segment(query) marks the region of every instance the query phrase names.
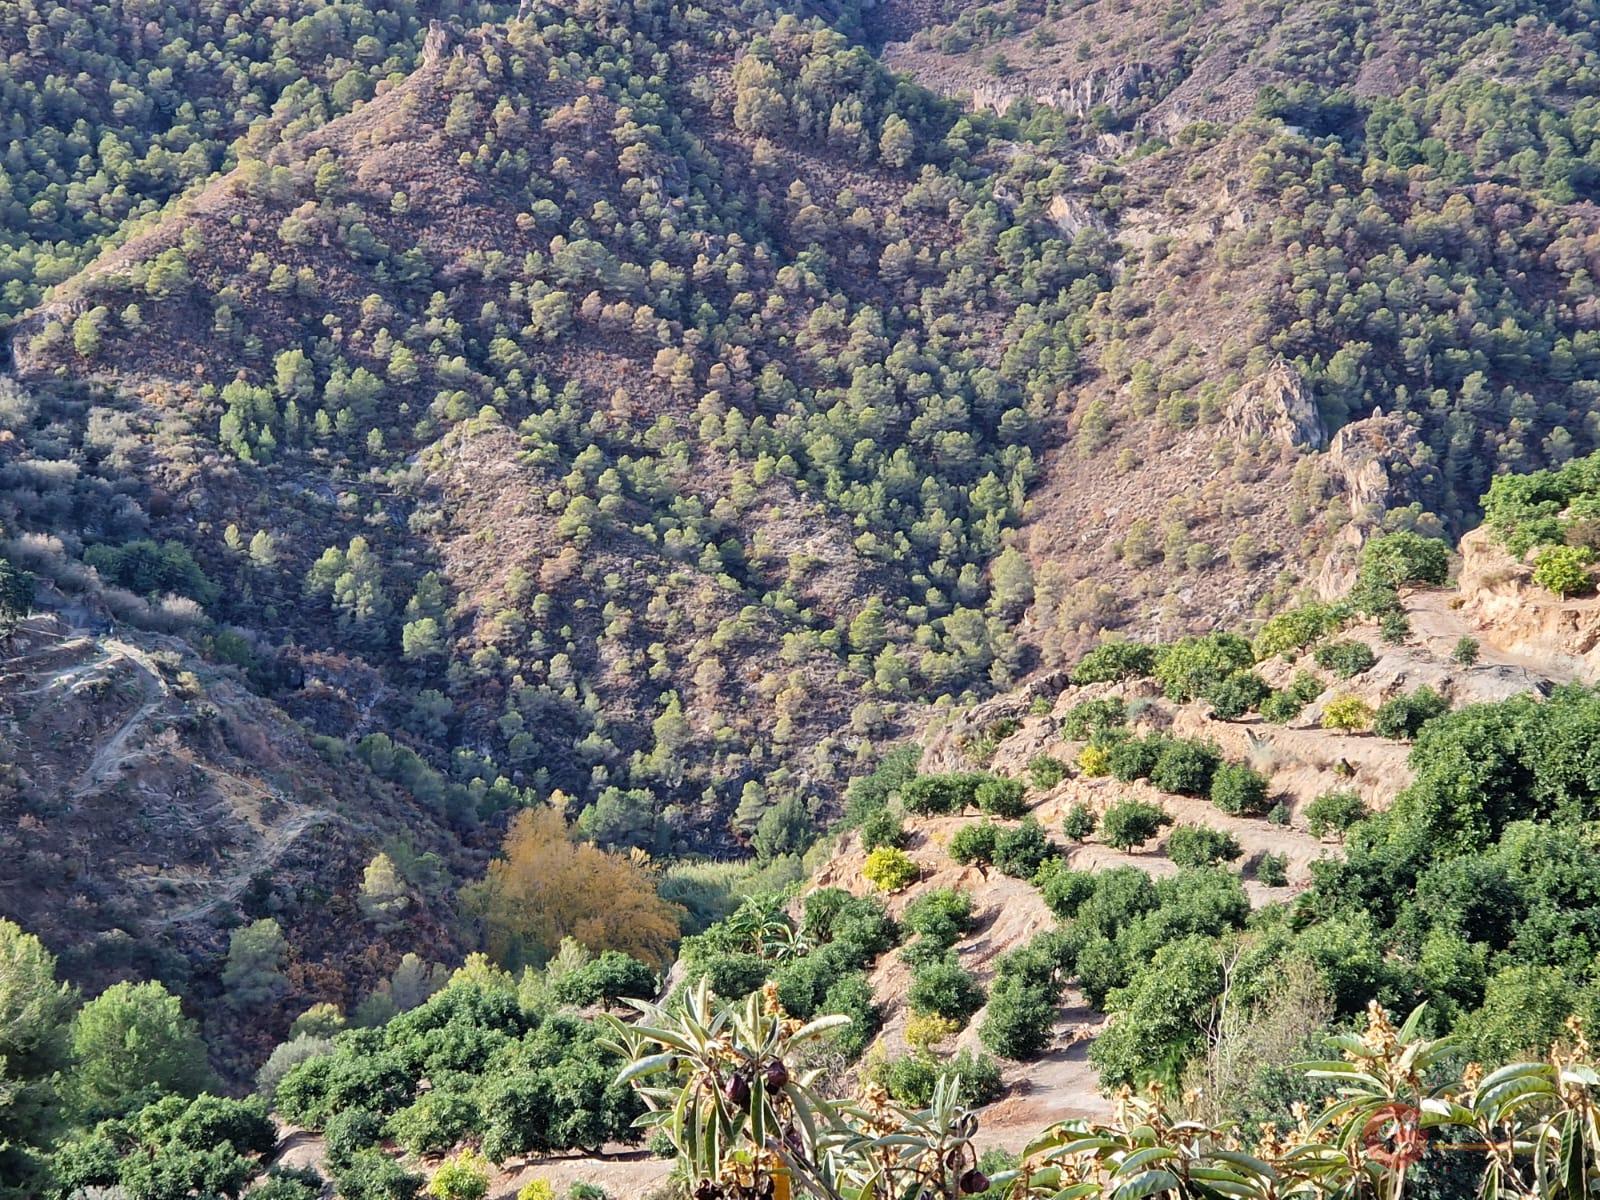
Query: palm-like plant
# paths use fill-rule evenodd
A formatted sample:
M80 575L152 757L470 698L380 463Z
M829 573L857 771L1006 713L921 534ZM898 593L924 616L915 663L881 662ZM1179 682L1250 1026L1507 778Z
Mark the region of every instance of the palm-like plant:
M958 1196L963 1176L976 1163L969 1140L977 1122L956 1103L954 1083L941 1087L931 1109L914 1112L893 1104L878 1090L856 1103L831 1102L814 1088L818 1072L793 1068L803 1045L849 1023L848 1016L825 1016L805 1024L786 1016L771 985L734 1005L720 1006L703 980L674 1008L628 1000L641 1016L632 1025L604 1015L608 1045L629 1061L619 1078L633 1083L649 1109L639 1124L666 1132L692 1179L694 1200L749 1200L810 1195L827 1200L895 1200L922 1195L932 1199Z

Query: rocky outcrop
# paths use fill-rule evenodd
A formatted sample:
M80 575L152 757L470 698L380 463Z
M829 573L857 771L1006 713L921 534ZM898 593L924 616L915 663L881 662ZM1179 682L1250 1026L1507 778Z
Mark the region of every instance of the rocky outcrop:
M1290 364L1280 359L1263 375L1244 384L1230 400L1226 414L1228 425L1236 439L1253 444L1272 443L1293 449L1318 450L1325 446L1325 437L1316 403L1304 380Z
M1600 679L1600 597L1561 598L1533 583L1531 567L1511 557L1488 531L1481 528L1463 536L1460 545L1462 559L1458 585L1461 598L1460 613L1473 626L1480 641L1505 653L1562 668L1570 677L1586 680Z
M1316 591L1326 599L1344 595L1353 583L1360 549L1389 508L1411 502L1413 486L1422 481L1422 444L1415 428L1402 417L1377 413L1344 426L1332 437L1323 461L1330 479L1351 513L1351 522L1340 532L1334 550L1326 557L1312 583Z

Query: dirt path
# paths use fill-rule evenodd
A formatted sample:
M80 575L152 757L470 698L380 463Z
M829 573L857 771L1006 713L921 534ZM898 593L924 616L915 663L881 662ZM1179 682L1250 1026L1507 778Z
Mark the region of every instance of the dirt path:
M1498 666L1524 672L1531 686L1540 681L1563 683L1591 681L1592 674L1578 657L1551 652L1534 655L1504 648L1492 642L1493 630L1483 628L1469 621L1451 604L1461 596L1456 590L1442 588L1418 591L1405 596L1405 607L1411 622L1412 632L1428 650L1448 660L1460 638L1467 637L1479 642L1478 665Z
M128 742L141 730L168 699L169 691L159 671L144 652L135 647L113 639L105 639L103 644L107 652L97 663L109 668L122 661L132 664L145 697L139 707L125 719L116 731L99 745L86 768L73 783L72 796L80 799L107 785L126 762Z
M172 926L197 920L207 916L219 906L235 902L258 873L276 863L293 843L304 833L333 819L333 814L323 809L305 809L270 827L259 846L226 876L207 880L204 886L215 891L209 897L152 920L152 925ZM150 876L146 882L153 888L165 883L183 886L194 881L176 879L170 876Z

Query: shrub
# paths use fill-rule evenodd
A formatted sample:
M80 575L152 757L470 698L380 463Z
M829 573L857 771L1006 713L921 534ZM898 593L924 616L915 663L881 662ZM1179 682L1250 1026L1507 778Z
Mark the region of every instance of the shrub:
M557 980L552 990L554 998L560 1003L583 1007L602 1005L609 1007L625 997L650 999L657 991L657 977L649 967L621 952L608 950Z
M863 847L869 851L882 847L901 848L907 838L903 823L895 813L887 808L880 808L867 816L860 822L860 834Z
M987 821L981 821L974 824L965 826L956 832L950 841L948 849L953 860L962 864L980 864L987 865L993 862L999 831L998 827Z
M907 1003L912 1013L918 1015L932 1014L963 1023L984 1004L984 993L975 976L951 956L926 965L914 973L907 994Z
M1261 676L1253 671L1241 670L1232 673L1212 687L1206 694L1206 699L1210 702L1213 717L1225 720L1233 720L1241 717L1256 707L1271 694L1271 690Z
M1076 664L1071 674L1071 682L1078 685L1100 682L1112 682L1149 675L1154 667L1159 647L1143 643L1114 640L1104 642L1090 651Z
M486 1195L491 1172L487 1160L469 1149L443 1162L425 1189L427 1194L437 1200L481 1200Z
M1041 896L1054 915L1060 920L1068 920L1076 915L1081 905L1098 890L1094 872L1076 871L1064 867L1046 872L1040 883Z
M952 944L971 928L973 907L971 894L952 888L938 888L925 893L907 906L903 915L903 925L920 936L947 946Z
M908 1045L918 1050L927 1050L952 1037L961 1030L963 1023L933 1014L909 1017L904 1034Z
M1313 836L1320 838L1331 832L1343 834L1368 815L1364 801L1358 793L1348 790L1334 790L1323 793L1312 800L1305 809L1308 828Z
M1092 809L1085 802L1077 802L1069 809L1063 820L1063 833L1072 841L1083 842L1093 835L1097 826L1097 819Z
M930 1053L923 1051L877 1063L871 1073L871 1078L899 1103L915 1108L926 1108L932 1101L934 1091L941 1079L960 1078L957 1093L960 1104L971 1107L991 1103L1002 1095L1000 1069L991 1057L963 1051L948 1061L942 1061Z
M1070 740L1086 740L1102 730L1119 727L1126 723L1127 711L1125 702L1120 697L1108 697L1083 701L1073 706L1062 719L1061 733Z
M1286 886L1288 882L1287 871L1287 855L1264 852L1258 858L1254 867L1257 880L1265 886L1276 887Z
M1379 620L1379 630L1381 639L1387 644L1395 645L1403 643L1411 634L1411 626L1409 618L1402 609L1397 608L1383 613Z
M1197 698L1235 671L1248 669L1255 661L1249 642L1232 633L1214 633L1181 639L1162 654L1154 670L1168 700L1183 702Z
M1358 732L1371 726L1374 714L1371 706L1357 696L1347 694L1331 698L1324 707L1321 724L1324 729L1347 732Z
M1130 851L1142 845L1157 835L1162 828L1172 823L1171 817L1161 808L1153 804L1131 799L1118 802L1107 808L1101 820L1101 836L1106 843L1119 850Z
M1408 695L1394 697L1379 706L1373 721L1374 732L1383 737L1397 739L1414 739L1427 721L1442 715L1449 710L1449 703L1433 688L1423 687Z
M1181 867L1205 867L1233 861L1241 856L1242 848L1236 838L1227 832L1203 826L1178 825L1169 836L1166 845L1166 853L1173 863Z
M1477 662L1480 654L1480 645L1477 639L1467 636L1463 636L1457 642L1452 652L1452 660L1460 666L1471 666Z
M1259 661L1290 651L1299 649L1343 627L1351 617L1350 605L1344 603L1324 604L1312 603L1277 614L1266 622L1254 640L1253 651Z
M1266 811L1267 785L1264 775L1245 764L1225 763L1214 773L1209 798L1219 810L1232 815L1254 815Z
M1033 757L1028 764L1029 781L1034 788L1043 791L1051 789L1067 777L1068 772L1065 764L1058 759L1048 755L1041 754Z
M1150 773L1150 783L1161 790L1181 795L1202 796L1210 790L1213 778L1221 764L1221 757L1215 748L1204 743L1185 739L1169 740L1164 744Z
M948 815L960 812L976 803L979 788L994 777L983 772L962 772L946 774L918 776L903 785L901 791L902 802L907 812L920 815Z
M1318 666L1330 671L1342 679L1348 679L1371 668L1376 661L1376 656L1366 644L1354 641L1337 641L1318 647L1314 653L1314 659Z
M1360 582L1372 587L1393 589L1409 584L1442 585L1447 579L1449 550L1444 541L1405 531L1371 537L1363 548L1358 576Z
M1040 824L1032 818L1028 818L1015 827L1000 833L996 841L994 851L994 864L1002 872L1017 878L1030 879L1035 875L1046 858L1054 851Z
M552 1185L546 1180L534 1179L525 1184L517 1193L516 1200L556 1200L555 1193Z
M920 870L915 862L903 851L890 847L879 847L868 854L863 870L864 877L880 890L891 892L903 890L919 877Z
M1007 819L1019 818L1027 811L1028 806L1024 798L1025 788L1021 781L996 777L987 780L978 787L976 794L977 806L986 814Z
M996 979L978 1034L985 1046L998 1055L1015 1060L1027 1060L1037 1057L1048 1046L1055 1015L1055 998L1045 987L1033 986L1019 979L1003 976Z
M1593 559L1593 552L1586 547L1570 546L1549 546L1540 550L1534 559L1533 582L1561 597L1586 594L1594 590L1594 580L1588 568Z
M1284 724L1298 716L1307 704L1321 695L1323 688L1321 682L1307 672L1299 672L1286 688L1267 697L1260 705L1260 712L1264 719L1277 724Z
M409 1172L400 1164L379 1150L367 1150L360 1153L349 1167L334 1174L339 1196L344 1200L414 1200L423 1187L423 1176Z
M1084 747L1077 756L1078 769L1085 778L1104 777L1110 773L1110 752L1105 748L1091 744Z
M1167 740L1159 735L1151 735L1144 738L1130 738L1116 743L1110 748L1108 762L1111 773L1121 782L1128 783L1147 777L1151 774Z

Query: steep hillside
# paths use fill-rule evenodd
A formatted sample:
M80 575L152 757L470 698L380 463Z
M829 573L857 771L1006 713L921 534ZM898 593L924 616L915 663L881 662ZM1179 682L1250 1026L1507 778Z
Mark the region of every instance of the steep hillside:
M380 850L389 849L425 881L424 854L439 868L464 854L437 814L373 775L353 756L314 746L301 728L247 689L237 672L207 665L176 637L96 631L103 618L75 627L59 616L39 615L25 622L10 640L0 671L0 735L8 749L0 780L7 868L0 877L0 909L49 941L72 976L95 988L120 978L163 978L197 1000L217 997L217 972L238 919L276 918L288 942L281 1007L265 1012L207 1003L214 1044L258 1058L282 1037L292 1017L315 1002L352 1006L386 978L406 951L438 959L459 954L445 896L432 887L411 886L405 930L372 918L357 904L365 867Z

